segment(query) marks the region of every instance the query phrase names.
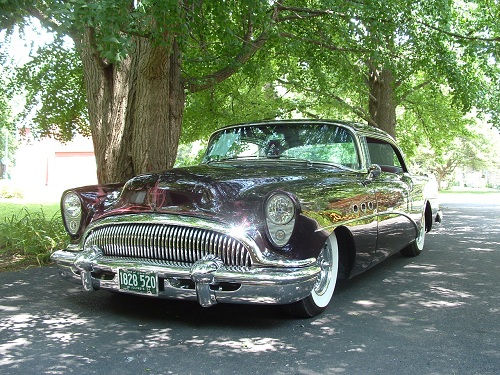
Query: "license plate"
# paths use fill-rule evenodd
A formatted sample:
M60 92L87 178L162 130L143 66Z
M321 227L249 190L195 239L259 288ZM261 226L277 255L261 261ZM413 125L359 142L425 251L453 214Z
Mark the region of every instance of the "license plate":
M131 270L119 269L119 286L120 290L138 293L143 294L154 295L158 295L158 278L156 273L150 272L146 272Z

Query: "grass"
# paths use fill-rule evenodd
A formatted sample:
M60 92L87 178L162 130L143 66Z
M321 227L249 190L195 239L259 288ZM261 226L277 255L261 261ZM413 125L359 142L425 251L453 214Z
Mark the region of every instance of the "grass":
M14 271L35 266L42 266L50 263L50 255L53 251L64 247L67 237L62 222L58 203L39 204L17 202L8 200L0 201L0 271Z
M32 212L43 211L46 215L51 217L55 215L60 213L60 207L59 203L49 203L45 204L35 203L26 203L18 202L16 203L9 200L0 201L0 223L9 218L13 216L17 216L21 214L26 210Z

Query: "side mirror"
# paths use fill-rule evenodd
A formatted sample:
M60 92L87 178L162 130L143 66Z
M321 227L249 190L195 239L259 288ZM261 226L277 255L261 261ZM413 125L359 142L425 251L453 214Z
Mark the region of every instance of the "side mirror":
M381 173L381 169L380 165L376 164L372 164L368 169L368 173L366 178L364 182L364 185L366 185L370 183L375 179L379 177Z

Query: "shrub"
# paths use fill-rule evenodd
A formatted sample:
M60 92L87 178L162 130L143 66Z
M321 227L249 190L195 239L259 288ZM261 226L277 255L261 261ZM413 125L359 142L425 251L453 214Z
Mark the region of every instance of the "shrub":
M5 218L3 223L0 223L0 252L8 252L12 254L16 254L26 258L34 259L40 265L47 264L50 260L50 255L54 250L63 248L67 240L67 236L62 224L61 217L59 213L47 218L43 210L37 211L30 211L24 207L19 215L13 215L9 218Z

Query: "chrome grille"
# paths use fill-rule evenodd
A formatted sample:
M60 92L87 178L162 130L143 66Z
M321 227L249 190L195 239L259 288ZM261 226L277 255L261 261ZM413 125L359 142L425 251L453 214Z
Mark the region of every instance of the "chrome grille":
M247 248L239 241L229 236L216 232L204 229L173 225L157 224L131 223L133 224L118 224L105 226L94 229L87 237L85 241L85 247L94 245L100 248L105 256L128 257L154 260L193 263L208 254L217 255L227 266L242 266L247 267L251 266L251 259Z

